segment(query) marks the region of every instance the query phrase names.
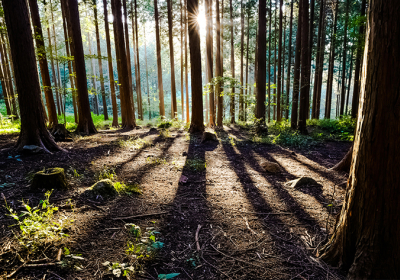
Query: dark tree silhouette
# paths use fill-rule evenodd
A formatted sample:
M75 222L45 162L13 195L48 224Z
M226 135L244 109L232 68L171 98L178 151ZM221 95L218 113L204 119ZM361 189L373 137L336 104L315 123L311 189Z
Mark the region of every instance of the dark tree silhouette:
M350 270L346 279L398 279L400 274L399 257L400 251L400 240L398 236L400 228L399 218L400 208L400 175L397 164L400 154L400 148L398 141L400 134L399 112L400 80L397 75L400 71L400 21L400 10L397 0L370 0L366 39L366 49L364 53L364 70L361 86L360 104L358 110L358 117L352 162L347 188L347 192L340 216L330 240L323 250L322 258L334 265L339 265L345 270Z
M266 82L266 49L266 1L260 1L259 4L258 27L258 76L256 77L257 81L256 80L257 85L256 108L256 119L262 119L265 123L265 104L266 86L265 88Z
M17 151L22 151L25 145L35 145L42 148L46 152L62 150L55 142L46 128L44 116L44 110L41 99L41 92L38 77L34 47L30 24L28 7L26 0L3 0L3 7L10 45L16 84L19 96L19 103L21 115L21 130L19 138L15 147Z

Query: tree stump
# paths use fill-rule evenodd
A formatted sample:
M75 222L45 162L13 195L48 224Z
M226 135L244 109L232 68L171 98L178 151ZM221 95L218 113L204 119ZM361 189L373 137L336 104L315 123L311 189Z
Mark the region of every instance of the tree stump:
M48 190L55 189L63 190L68 188L68 183L66 178L65 173L63 168L49 168L35 173L32 182L31 188L36 190L40 189L44 189Z
M55 141L58 142L71 142L73 141L71 135L71 134L66 128L64 124L58 124L52 128L51 133L54 138Z

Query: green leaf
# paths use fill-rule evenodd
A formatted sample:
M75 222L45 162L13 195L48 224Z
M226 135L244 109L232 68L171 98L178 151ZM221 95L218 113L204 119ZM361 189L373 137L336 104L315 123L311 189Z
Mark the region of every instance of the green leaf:
M172 273L170 274L160 274L158 275L158 279L162 280L163 279L170 279L174 278L179 275L181 274L179 273Z

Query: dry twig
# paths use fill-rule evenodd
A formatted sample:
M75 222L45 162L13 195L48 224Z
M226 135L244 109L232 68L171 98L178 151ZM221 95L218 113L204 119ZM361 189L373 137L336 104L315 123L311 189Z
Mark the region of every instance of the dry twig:
M196 231L195 238L197 249L198 253L199 252L201 248L199 242L199 237L198 239L199 235L199 232L202 226L200 225L198 225L198 227Z

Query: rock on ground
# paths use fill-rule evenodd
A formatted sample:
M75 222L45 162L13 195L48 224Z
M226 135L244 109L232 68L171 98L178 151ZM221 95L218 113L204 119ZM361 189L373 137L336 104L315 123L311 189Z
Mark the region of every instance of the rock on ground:
M287 182L286 185L291 187L294 188L299 188L303 186L309 186L320 187L321 185L313 179L309 177L303 177Z
M98 195L102 196L104 198L108 198L116 196L118 194L111 180L109 179L104 179L97 182L89 189L85 191L85 194L90 197L95 197Z
M282 171L281 166L280 168L279 164L268 161L265 161L261 163L262 168L266 171L269 172L273 173L277 173Z

